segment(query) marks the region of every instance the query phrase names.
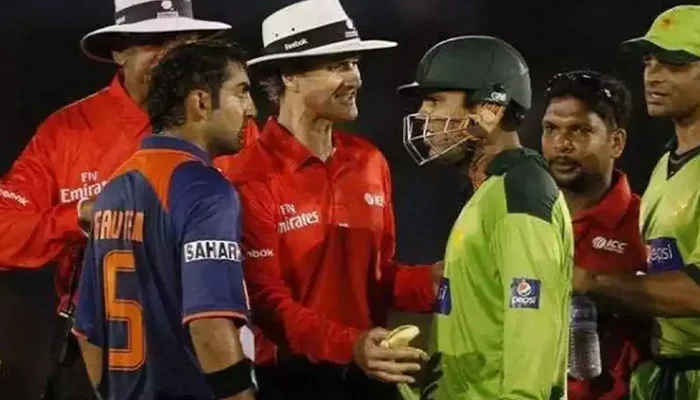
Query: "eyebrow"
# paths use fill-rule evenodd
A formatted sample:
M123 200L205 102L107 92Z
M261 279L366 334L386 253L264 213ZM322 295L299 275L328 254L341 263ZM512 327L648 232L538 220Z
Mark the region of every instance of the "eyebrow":
M251 83L247 81L242 81L235 84L236 85L231 85L233 89L244 89L249 88L251 87Z

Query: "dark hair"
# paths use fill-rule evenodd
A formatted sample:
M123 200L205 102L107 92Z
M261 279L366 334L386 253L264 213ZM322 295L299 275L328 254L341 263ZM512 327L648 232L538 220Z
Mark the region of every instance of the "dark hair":
M244 69L247 59L245 53L236 43L220 40L201 40L179 45L169 50L151 72L151 79L146 101L146 107L154 132L182 125L186 122L185 107L185 99L194 90L204 90L211 94L214 107L218 107L219 91L222 85L228 78L228 68L231 63L239 63Z
M605 122L611 126L625 129L629 122L632 106L631 93L623 82L611 76L587 70L565 72L556 75L549 81L545 92L547 105L555 98L562 97L573 97L585 103L589 109L599 115Z

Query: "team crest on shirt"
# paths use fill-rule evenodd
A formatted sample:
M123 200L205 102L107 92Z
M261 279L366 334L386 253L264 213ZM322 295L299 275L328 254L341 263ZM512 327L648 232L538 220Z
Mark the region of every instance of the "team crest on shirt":
M541 288L541 284L540 280L521 277L513 278L511 286L510 308L524 308L539 309L539 305Z

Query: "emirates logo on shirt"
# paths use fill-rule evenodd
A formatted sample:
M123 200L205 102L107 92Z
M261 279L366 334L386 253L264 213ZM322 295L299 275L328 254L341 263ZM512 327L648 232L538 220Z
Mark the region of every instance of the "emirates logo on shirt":
M601 236L596 236L592 241L592 245L594 249L607 251L612 252L619 254L624 254L626 248L628 243L613 239L605 238Z
M296 216L286 217L283 221L278 224L278 232L281 234L313 225L320 223L320 219L318 211L310 212L302 213Z
M82 183L82 187L66 187L60 188L60 203L70 203L84 199L93 198L97 196L107 184L107 180L100 181L98 171L84 171L80 173L80 179Z

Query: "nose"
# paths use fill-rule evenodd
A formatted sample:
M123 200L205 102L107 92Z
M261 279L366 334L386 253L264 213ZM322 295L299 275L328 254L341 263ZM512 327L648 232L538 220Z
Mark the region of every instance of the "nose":
M418 111L419 114L427 116L430 116L432 112L433 107L431 106L430 102L426 101L424 101Z
M566 154L571 153L574 149L573 142L571 139L570 135L565 134L561 133L556 133L552 138L554 151L558 154Z
M257 109L255 103L250 94L248 94L246 104L245 113L246 117L253 118L257 116Z

